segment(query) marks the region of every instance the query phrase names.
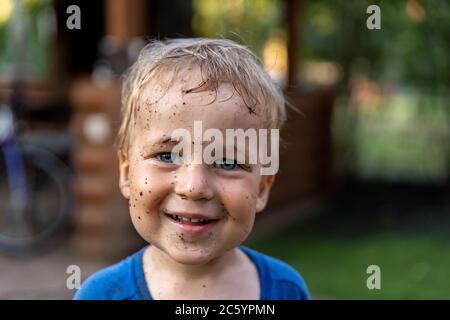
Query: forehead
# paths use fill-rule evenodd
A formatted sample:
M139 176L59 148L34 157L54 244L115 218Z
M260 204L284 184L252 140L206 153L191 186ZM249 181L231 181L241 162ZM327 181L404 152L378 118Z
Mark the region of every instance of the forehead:
M263 128L263 119L260 108L246 105L231 83L219 83L217 90L199 88L194 90L205 82L197 68L187 67L181 71L168 89L164 88L164 84L156 81L151 82L143 90L140 101L140 106L137 111L137 130L146 135L169 135L175 129L181 128L192 130L194 121L202 121L203 130L215 128L222 130L240 128L244 129L253 128Z

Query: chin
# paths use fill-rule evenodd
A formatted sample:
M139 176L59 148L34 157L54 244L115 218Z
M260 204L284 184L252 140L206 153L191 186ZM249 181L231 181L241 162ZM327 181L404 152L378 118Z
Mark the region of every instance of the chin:
M202 249L198 250L192 250L181 248L178 249L170 250L169 254L171 258L179 263L187 265L198 265L207 263L212 260L216 256L210 251Z

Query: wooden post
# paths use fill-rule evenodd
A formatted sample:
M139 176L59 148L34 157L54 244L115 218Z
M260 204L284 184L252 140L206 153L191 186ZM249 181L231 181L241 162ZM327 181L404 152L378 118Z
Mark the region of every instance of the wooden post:
M298 83L297 79L298 69L298 53L300 50L299 44L300 26L300 11L303 6L302 0L285 0L285 14L286 20L287 40L288 62L288 74L287 89L289 90L298 89Z
M145 28L146 20L146 3L142 0L105 0L106 10L106 24L105 29L107 35L112 36L118 40L121 45L125 45L128 40L134 37L145 35L146 27Z

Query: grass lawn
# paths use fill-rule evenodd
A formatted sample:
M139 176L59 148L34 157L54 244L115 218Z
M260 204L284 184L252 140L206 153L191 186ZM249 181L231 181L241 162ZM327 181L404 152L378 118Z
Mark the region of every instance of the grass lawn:
M377 231L371 230L366 233L362 229L352 233L353 226L345 228L339 228L331 232L325 228L302 226L269 238L251 242L246 245L286 261L300 271L306 282L313 298L350 299L450 299L450 236L443 232L418 233L385 231ZM368 265L378 265L381 269L381 290L369 290L365 284L369 276L366 272Z

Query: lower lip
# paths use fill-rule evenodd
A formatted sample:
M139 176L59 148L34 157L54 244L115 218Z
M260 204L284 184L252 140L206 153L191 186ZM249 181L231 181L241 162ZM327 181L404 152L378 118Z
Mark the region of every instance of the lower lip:
M178 227L184 232L188 233L189 234L201 234L206 232L213 228L216 224L217 224L218 220L216 220L207 224L201 225L195 225L187 224L177 221L176 221L171 218L167 216L166 217L167 219Z

